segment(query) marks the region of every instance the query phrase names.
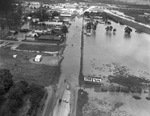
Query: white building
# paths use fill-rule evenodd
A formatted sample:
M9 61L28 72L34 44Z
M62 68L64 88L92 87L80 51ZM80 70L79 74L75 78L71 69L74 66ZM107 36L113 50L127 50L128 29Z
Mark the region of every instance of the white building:
M36 61L34 62L40 62L42 58L42 55L37 55L34 60Z
M38 22L38 24L43 24L44 23L46 25L58 26L62 26L63 23L61 22L52 22L46 21L44 22Z

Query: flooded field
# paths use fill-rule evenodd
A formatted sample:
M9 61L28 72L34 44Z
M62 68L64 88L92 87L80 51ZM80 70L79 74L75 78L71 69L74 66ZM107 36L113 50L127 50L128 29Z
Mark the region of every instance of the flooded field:
M126 37L124 33L124 28L126 27L112 22L112 26L117 29L117 31L114 35L112 32L106 32L105 29L106 25L102 24L103 25L99 24L97 29L95 33L91 36L84 36L84 70L83 68L84 75L109 75L112 73L107 69L110 68L114 64L125 66L132 72L137 75L143 75L147 77L149 77L150 61L150 35L148 35L144 33L136 33L134 28L130 36Z
M144 79L149 84L150 76L150 39L150 35L143 33L138 33L133 30L130 36L125 36L124 31L125 25L122 25L111 22L113 27L117 29L116 33L110 32L106 32L105 27L106 29L106 24L99 24L96 32L93 32L91 36L84 35L84 44L83 67L83 76L94 76L102 78L102 84L108 87L113 84L130 88L131 87L139 87L135 84L142 84L142 81L138 83L137 80ZM106 90L107 92L102 92L100 86L89 85L85 84L84 89L88 94L89 99L82 109L83 116L95 116L99 115L104 116L150 116L149 106L150 108L150 102L146 98L149 94L141 91L140 93L136 92L134 93L128 91L127 93L121 92L109 92L110 90ZM118 80L114 83L110 83L109 76L118 77L118 79L122 77L120 81ZM130 76L134 80L130 80ZM139 96L136 98L135 96Z
M104 116L149 116L150 112L149 110L150 102L145 99L146 94L143 94L141 99L139 100L134 99L132 96L132 95L124 93L115 93L111 92L101 93L97 93L92 90L88 89L85 89L86 92L89 93L89 100L87 104L83 107L83 115L86 116L95 116L99 115Z

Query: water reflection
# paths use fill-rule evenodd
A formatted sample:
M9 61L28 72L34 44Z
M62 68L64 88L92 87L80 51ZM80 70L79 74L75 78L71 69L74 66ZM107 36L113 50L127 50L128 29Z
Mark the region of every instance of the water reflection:
M106 36L111 37L112 35L111 31L106 31L105 35L106 33Z
M117 35L116 34L116 32L113 32L113 36Z
M131 37L131 35L130 34L126 34L125 32L124 37L126 39L130 39Z
M96 31L93 31L93 37L95 38L96 35Z

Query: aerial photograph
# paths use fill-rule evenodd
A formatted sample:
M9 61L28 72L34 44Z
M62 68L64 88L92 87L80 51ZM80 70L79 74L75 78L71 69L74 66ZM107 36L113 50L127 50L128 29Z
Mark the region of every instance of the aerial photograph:
M0 0L0 116L150 116L150 0Z

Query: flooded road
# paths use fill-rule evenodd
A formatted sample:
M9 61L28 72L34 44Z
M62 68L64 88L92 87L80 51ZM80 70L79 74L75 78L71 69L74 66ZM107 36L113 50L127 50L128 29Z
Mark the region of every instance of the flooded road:
M76 92L75 87L78 86L78 81L80 66L80 59L81 51L80 53L81 40L82 22L82 18L75 18L75 20L73 21L71 21L71 25L69 29L69 33L67 35L66 47L62 56L64 58L61 64L61 75L59 81L57 85L57 90L55 94L55 98L53 100L53 108L49 107L46 108L46 111L44 115L42 116L57 116L62 115L62 111L66 110L65 111L70 113L75 116L76 112L76 105L77 95L76 95L72 92ZM70 104L69 102L70 107L64 107L63 105L59 106L58 104L58 100L63 98L64 91L66 87L66 83L64 82L68 82L70 86L70 90L71 94L70 96L73 96L69 99L71 99ZM63 115L64 116L66 116L65 112ZM54 110L53 112L51 111ZM51 104L50 102L49 104ZM57 115L56 113L57 111Z
M64 60L62 61L61 68L61 74L59 82L57 86L58 88L58 92L57 90L56 97L57 97L62 100L64 90L65 88L63 87L65 83L65 81L69 83L70 87L70 92L71 92L70 96L73 96L69 99L71 99L69 105L65 104L68 106L63 106L63 105L59 107L60 106L56 104L56 107L55 105L53 116L68 116L66 115L70 114L75 116L76 108L76 99L78 99L74 96L73 95L73 91L75 91L75 87L78 86L78 81L80 66L80 54L81 56L80 49L81 34L82 28L82 18L76 18L74 22L73 20L71 27L69 29L69 34L67 36L66 48L63 54ZM62 114L62 111L64 111L64 114ZM63 98L63 99L67 99L68 98ZM56 112L58 113L55 113Z

